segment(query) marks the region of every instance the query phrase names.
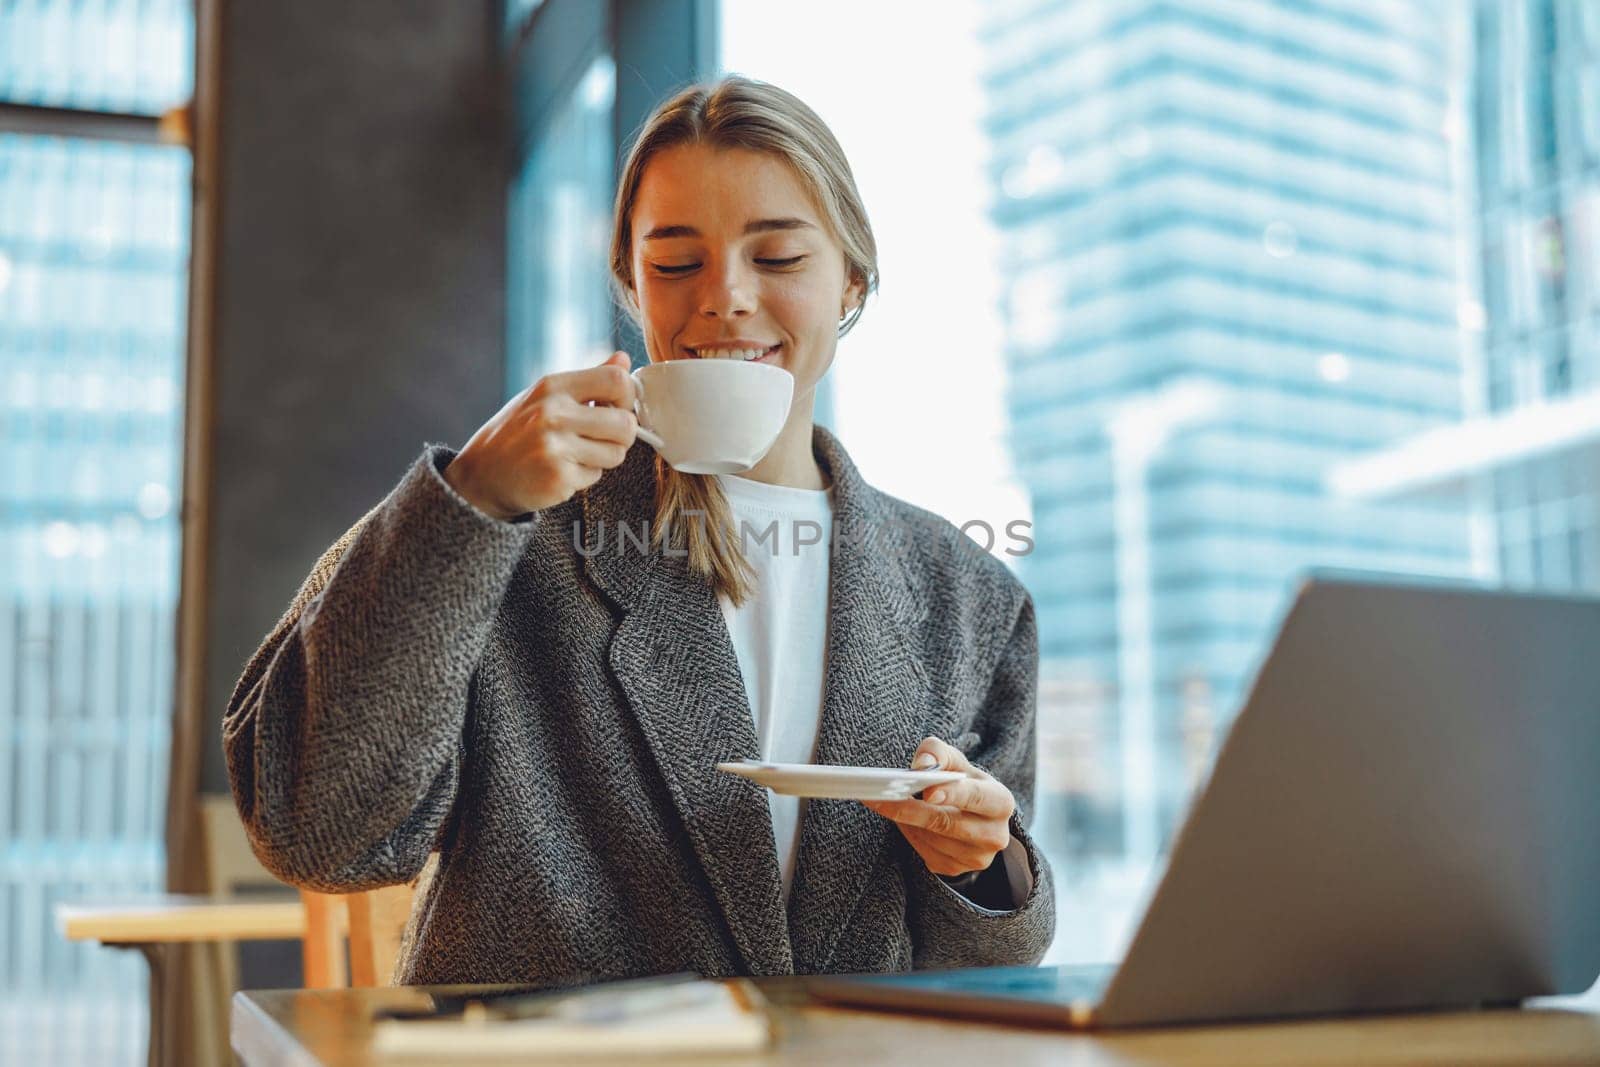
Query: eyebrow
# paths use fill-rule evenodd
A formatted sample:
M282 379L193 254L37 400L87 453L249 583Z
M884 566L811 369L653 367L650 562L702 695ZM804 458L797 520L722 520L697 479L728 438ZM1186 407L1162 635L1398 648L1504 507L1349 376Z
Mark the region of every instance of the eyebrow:
M815 228L812 224L802 219L791 217L755 220L747 223L742 234L746 236L757 233ZM643 240L652 240L701 236L700 232L693 227L682 225L668 225L654 228L644 235Z

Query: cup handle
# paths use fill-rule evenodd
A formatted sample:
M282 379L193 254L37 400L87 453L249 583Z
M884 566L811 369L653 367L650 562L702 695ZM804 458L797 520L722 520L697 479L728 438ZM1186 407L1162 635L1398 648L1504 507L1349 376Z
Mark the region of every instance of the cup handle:
M643 440L658 452L663 451L666 447L662 438L652 430L645 426L641 412L643 388L636 371L629 373L634 384L635 398L633 409L638 424L636 432L638 438Z

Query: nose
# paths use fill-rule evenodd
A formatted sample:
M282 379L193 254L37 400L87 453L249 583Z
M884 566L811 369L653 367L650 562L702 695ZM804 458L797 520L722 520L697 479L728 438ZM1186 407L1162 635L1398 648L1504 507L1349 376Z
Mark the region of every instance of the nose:
M700 314L707 318L732 320L749 316L755 310L756 304L753 281L748 271L737 257L729 257L719 268L702 272L703 282L698 296Z

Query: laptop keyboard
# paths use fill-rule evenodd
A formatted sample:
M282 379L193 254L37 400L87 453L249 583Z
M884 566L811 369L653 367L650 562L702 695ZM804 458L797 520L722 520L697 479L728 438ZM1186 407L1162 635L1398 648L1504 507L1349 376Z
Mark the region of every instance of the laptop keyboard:
M914 988L959 991L970 995L1014 998L1068 1005L1078 1002L1098 1000L1116 969L1111 965L1076 965L1051 967L1013 967L979 968L874 976L862 980L875 983Z

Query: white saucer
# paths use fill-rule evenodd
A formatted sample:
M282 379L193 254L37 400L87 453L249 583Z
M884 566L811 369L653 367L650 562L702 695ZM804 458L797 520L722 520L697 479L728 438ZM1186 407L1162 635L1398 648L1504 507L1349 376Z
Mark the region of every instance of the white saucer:
M744 777L781 794L800 797L865 800L898 800L911 798L918 792L933 786L958 781L965 777L964 772L951 770L913 770L875 767L829 766L777 763L744 760L716 764L718 770Z

